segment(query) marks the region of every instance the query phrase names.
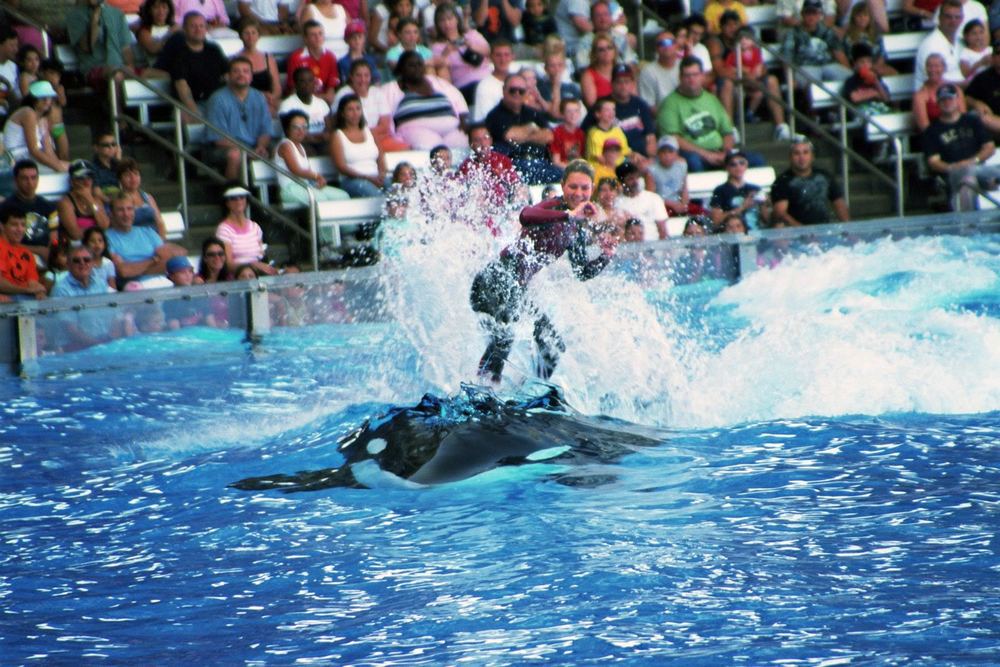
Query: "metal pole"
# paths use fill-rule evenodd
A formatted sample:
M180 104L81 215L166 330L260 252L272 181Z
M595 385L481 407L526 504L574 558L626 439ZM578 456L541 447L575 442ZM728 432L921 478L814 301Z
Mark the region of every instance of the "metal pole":
M177 171L180 188L181 200L181 210L185 225L185 229L190 228L189 209L189 205L186 178L186 163L182 153L184 150L184 126L182 113L179 107L174 106L174 130L175 142L178 148L177 159Z
M794 103L794 75L791 68L786 64L784 68L786 79L786 94L789 111L789 122L790 130L793 135L797 134L796 129L796 117Z
M118 110L116 88L117 82L113 74L109 80L109 105L113 128L114 135L116 144L121 146L120 125L118 119Z
M847 108L842 104L838 104L840 123L840 135L841 147L845 150L841 150L841 177L845 200L849 210L850 206L850 191L848 170L849 170L847 147L848 138L847 127Z
M903 156L902 143L899 137L895 135L890 135L892 141L895 154L896 170L896 206L898 215L901 219L904 215L903 170Z
M743 83L743 71L741 42L737 39L736 50L736 80L733 84L736 86L737 106L737 121L740 131L740 143L745 147L747 143L745 112L745 93Z
M314 271L319 271L319 246L317 216L317 204L315 198L315 193L312 187L305 187L309 198L309 214L311 255L312 267Z

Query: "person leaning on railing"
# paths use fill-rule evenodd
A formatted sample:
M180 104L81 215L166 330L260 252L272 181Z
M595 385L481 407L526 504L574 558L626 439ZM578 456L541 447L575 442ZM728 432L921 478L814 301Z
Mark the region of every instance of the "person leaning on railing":
M274 161L278 166L309 182L316 201L333 201L349 199L349 194L342 190L328 185L324 177L311 165L303 143L308 131L308 118L305 112L300 110L292 110L279 116L285 137L276 146ZM279 171L277 175L282 203L306 206L310 204L307 190Z

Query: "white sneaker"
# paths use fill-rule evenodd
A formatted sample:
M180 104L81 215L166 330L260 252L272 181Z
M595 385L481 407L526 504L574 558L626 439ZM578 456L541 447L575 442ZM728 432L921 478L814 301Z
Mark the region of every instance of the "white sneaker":
M774 141L790 142L792 137L790 127L786 122L775 126L774 137Z

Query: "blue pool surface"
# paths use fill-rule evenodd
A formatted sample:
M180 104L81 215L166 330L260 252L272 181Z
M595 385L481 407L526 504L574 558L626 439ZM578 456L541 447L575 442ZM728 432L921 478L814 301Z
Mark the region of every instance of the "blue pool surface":
M337 466L337 441L372 414L417 401L424 392L452 395L473 369L484 342L462 298L468 283L445 274L433 285L412 270L396 290L406 305L394 321L276 330L260 347L247 346L238 333L193 329L114 343L102 349L42 359L39 377L0 382L0 534L0 664L14 664L622 664L683 665L997 664L1000 648L1000 238L982 237L883 241L803 256L734 285L650 286L611 274L580 285L558 267L539 279L560 288L540 297L570 346L554 378L578 410L634 421L662 443L589 471L612 480L586 489L554 483L552 463L503 468L462 482L430 488L335 489L295 494L238 491L226 485L243 477ZM533 391L517 377L531 350L524 344L514 354L506 396ZM434 257L403 255L412 268Z

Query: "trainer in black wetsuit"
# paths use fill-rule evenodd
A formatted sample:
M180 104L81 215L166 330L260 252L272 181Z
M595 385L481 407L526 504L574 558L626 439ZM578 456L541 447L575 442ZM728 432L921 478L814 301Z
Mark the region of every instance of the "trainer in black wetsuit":
M598 209L589 201L593 186L591 167L584 160L575 160L567 166L563 180L563 196L523 209L520 215L522 231L518 241L504 249L498 258L486 266L474 279L470 298L473 310L489 315L493 320L489 325L491 339L479 363L479 374L482 379L498 383L513 345L513 325L527 305L525 294L528 283L537 272L564 254L569 258L575 274L581 280L588 280L601 272L613 257L616 240L611 235L598 237L603 251L597 258L587 261L586 246L595 236L583 223L599 215ZM535 313L534 336L538 351L537 375L544 380L550 377L565 346L546 315Z

